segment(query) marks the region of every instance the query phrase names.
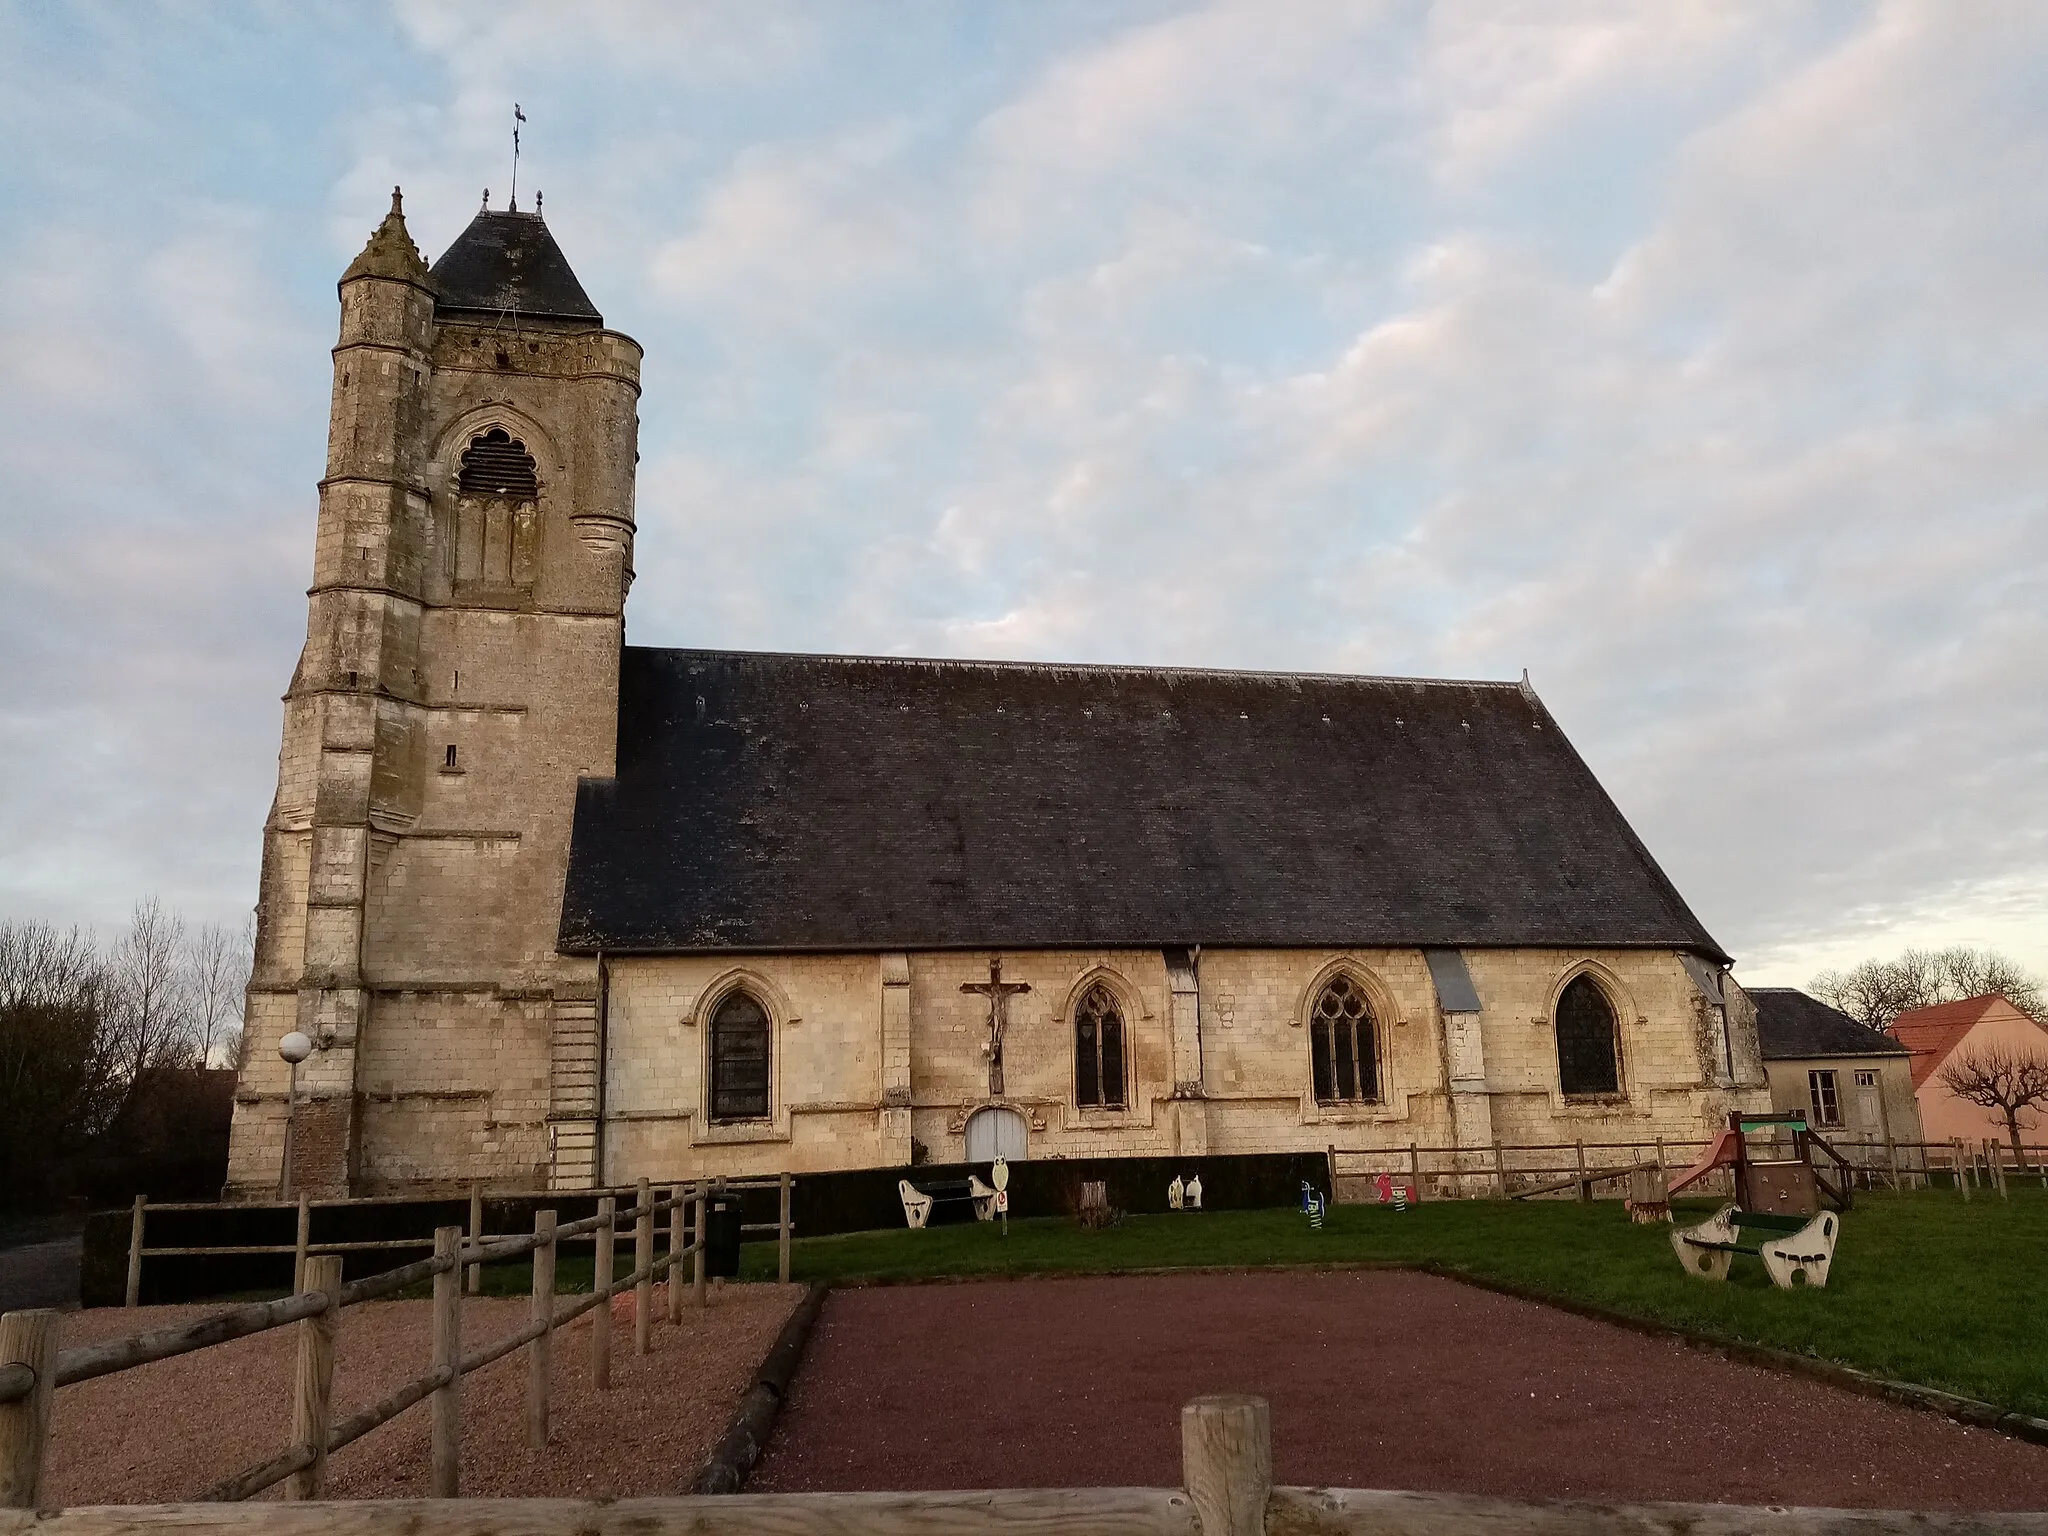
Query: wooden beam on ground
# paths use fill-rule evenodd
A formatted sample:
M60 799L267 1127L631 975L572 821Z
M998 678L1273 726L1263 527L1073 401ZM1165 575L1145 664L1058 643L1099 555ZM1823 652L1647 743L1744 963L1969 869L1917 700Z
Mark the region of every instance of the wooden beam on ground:
M58 1512L0 1511L0 1536L706 1536L1098 1536L1215 1536L1198 1525L1191 1496L1182 1490L1093 1488L903 1493L748 1494L597 1501L558 1499L411 1500L88 1507ZM1530 1501L1447 1493L1274 1487L1264 1509L1264 1536L1733 1536L2048 1536L2048 1514L1845 1510L1703 1504Z

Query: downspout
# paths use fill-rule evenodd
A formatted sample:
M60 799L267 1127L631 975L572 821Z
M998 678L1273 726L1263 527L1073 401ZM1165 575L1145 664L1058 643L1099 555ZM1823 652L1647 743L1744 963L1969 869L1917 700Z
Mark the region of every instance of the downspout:
M605 1110L607 1085L609 970L601 948L597 954L599 990L596 1014L596 1039L594 1071L593 1186L601 1190L605 1187L604 1167L605 1157Z

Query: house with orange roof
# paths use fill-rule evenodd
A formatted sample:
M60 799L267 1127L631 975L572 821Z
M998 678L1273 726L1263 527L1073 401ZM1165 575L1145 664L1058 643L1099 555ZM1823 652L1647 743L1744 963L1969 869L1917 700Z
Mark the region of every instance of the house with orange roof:
M2003 1145L2009 1136L2003 1112L1973 1104L1955 1095L1940 1079L1944 1064L1968 1060L1974 1053L2001 1048L2048 1059L2048 1032L2001 995L1994 993L1906 1012L1895 1019L1889 1033L1911 1053L1911 1074L1927 1139L1934 1142L1961 1138L1972 1144L1991 1137ZM2048 1106L2020 1113L2020 1129L2029 1145L2048 1141Z

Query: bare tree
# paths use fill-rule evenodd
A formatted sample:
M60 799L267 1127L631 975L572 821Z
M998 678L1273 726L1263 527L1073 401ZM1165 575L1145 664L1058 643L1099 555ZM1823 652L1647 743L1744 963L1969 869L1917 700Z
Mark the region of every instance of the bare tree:
M1875 1030L1886 1030L1900 1014L1924 1007L1997 992L2037 1022L2048 1023L2048 1001L2040 982L2015 962L1993 951L1957 946L1938 951L1908 950L1894 960L1867 960L1845 971L1826 971L1809 982L1809 992Z
M2048 1051L2021 1049L2004 1045L1973 1046L1944 1063L1937 1076L1947 1091L1971 1104L1998 1111L2004 1118L2017 1165L2024 1170L2027 1165L2019 1123L2023 1114L2031 1120L2048 1110Z
M245 994L251 966L248 924L237 930L221 924L209 923L192 930L184 955L187 985L202 1059L205 1064L233 1066L238 1060Z
M108 1024L115 1074L125 1089L122 1112L132 1100L137 1083L155 1068L196 1065L202 1046L189 970L185 962L184 922L153 896L135 904L129 926L108 955Z

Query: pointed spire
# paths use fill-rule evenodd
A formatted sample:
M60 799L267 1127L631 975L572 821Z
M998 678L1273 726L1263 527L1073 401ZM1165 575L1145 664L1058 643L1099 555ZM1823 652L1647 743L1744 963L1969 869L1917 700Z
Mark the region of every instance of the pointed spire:
M406 227L403 215L401 190L394 186L390 211L342 277L343 284L360 277L379 277L412 282L426 286L427 268Z

